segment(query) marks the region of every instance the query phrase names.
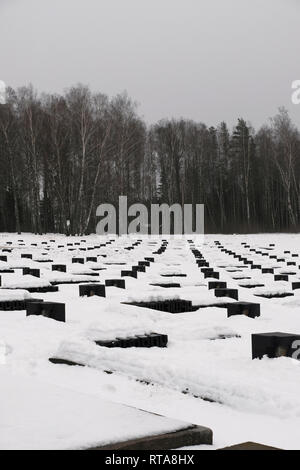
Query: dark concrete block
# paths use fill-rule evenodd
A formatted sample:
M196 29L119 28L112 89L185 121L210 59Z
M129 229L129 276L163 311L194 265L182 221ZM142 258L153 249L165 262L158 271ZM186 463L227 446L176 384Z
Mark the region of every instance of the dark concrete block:
M238 291L237 289L219 288L220 289L215 289L215 296L218 297L227 297L232 298L236 300L238 300Z
M287 275L275 275L274 277L274 281L287 281L289 280L289 276Z
M260 358L260 359L267 355L269 358L288 357L292 357L295 352L299 349L300 341L300 335L289 334L287 333L276 332L272 333L252 334L252 359ZM299 344L295 343L299 342Z
M121 277L132 277L137 279L138 276L137 271L126 270L122 270L124 271L121 271Z
M40 278L40 271L39 269L23 268L23 275L30 275L35 277Z
M164 288L181 288L181 284L177 283L151 283L150 285L152 286Z
M123 289L127 288L125 286L125 280L123 279L108 279L106 280L105 281L105 285L108 287L115 287Z
M66 273L67 269L66 265L56 264L58 265L52 265L52 271L55 271L62 272Z
M278 298L283 298L291 296L294 296L294 294L289 292L285 292L281 293L276 293L272 294L269 293L255 294L256 297L269 298L267 299Z
M150 266L150 262L148 261L139 261L138 264L139 266L143 266L148 267Z
M210 290L214 289L218 289L223 288L221 289L227 288L227 284L226 282L218 281L209 281L208 284L208 289Z
M227 316L229 317L237 315L243 315L247 316L251 318L255 318L260 316L260 304L247 302L238 302L234 303L228 304L227 309Z
M21 254L21 258L24 259L32 259L33 257L33 255L31 254Z
M205 274L206 273L212 272L215 270L211 267L203 267L205 268L201 268L201 272Z
M173 299L169 300L154 301L136 302L132 302L127 304L133 305L144 308L148 308L160 311L167 312L174 314L194 311L198 309L198 307L193 307L192 301L188 301L183 299Z
M119 348L128 348L135 347L142 348L140 347L146 348L159 347L163 348L167 347L168 341L168 337L169 336L155 333L144 335L137 335L132 337L122 338L117 338L113 340L107 341L103 341L99 340L95 341L98 346L112 348L118 347Z
M85 262L84 258L72 258L72 263L74 264L78 263L79 264L84 264Z
M99 284L87 284L83 285L79 285L79 294L81 297L86 296L91 297L93 296L106 297L106 290L105 285Z
M146 267L144 266L132 266L132 271L139 272L144 272L145 274L146 270Z
M262 273L265 274L274 274L274 269L272 268L262 268Z
M199 268L200 267L209 267L209 263L206 260L202 259L201 260L197 259L196 262Z
M29 316L34 315L43 316L57 321L66 322L65 313L65 304L61 303L51 302L32 302L28 301L26 304L26 315Z
M49 358L49 362L51 362L53 364L60 365L77 366L83 367L85 366L84 364L76 363L75 362L60 358L58 358L52 357L54 358Z
M214 271L212 272L208 272L204 273L204 278L207 279L205 278L210 278L219 279L220 275L218 272L214 272Z

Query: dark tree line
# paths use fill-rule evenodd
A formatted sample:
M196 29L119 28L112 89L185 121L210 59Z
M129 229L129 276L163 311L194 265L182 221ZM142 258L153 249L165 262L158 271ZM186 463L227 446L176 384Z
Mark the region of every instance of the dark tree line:
M16 90L8 89L6 103L0 105L0 231L56 232L78 234L94 232L96 225L96 207L102 203L118 204L119 195L127 195L129 203L204 203L206 213L206 232L298 231L300 227L300 135L284 109L280 109L278 115L257 132L242 118L231 132L224 121L215 128L189 120L163 120L148 128L138 114L135 103L125 94L109 99L105 94L93 94L87 87L79 85L70 89L63 95L38 95L31 86Z

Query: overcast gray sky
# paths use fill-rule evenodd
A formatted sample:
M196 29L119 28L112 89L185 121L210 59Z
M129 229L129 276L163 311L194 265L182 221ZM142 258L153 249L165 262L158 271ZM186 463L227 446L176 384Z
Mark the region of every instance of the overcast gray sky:
M79 82L90 85L92 89L112 95L125 90L140 104L139 111L149 123L164 117L186 117L214 125L225 119L232 126L238 117L243 116L257 127L274 115L280 105L286 106L295 122L300 127L300 107L291 103L291 82L300 78L300 0L0 0L0 79L14 87L31 83L41 91L61 92L71 85Z

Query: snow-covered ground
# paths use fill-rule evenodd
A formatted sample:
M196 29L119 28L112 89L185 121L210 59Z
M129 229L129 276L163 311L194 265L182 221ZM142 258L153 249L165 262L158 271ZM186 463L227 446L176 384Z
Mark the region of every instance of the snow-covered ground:
M254 319L242 316L227 317L227 310L212 305L236 300L215 297L214 290L208 290L208 282L215 279L205 278L197 264L186 240L171 238L164 254L152 254L161 244L161 239L147 237L131 251L124 250L139 238L118 238L109 245L93 248L109 240L95 236L76 238L53 235L41 236L0 234L0 240L0 256L7 256L7 262L0 260L0 270L13 269L13 273L1 273L0 301L28 299L32 297L66 304L66 324L42 317L26 317L25 311L0 311L0 448L76 448L126 437L133 437L132 428L122 427L122 437L117 425L104 432L110 412L113 423L126 421L128 416L137 412L115 404L123 404L186 422L210 427L214 433L214 449L249 440L287 449L300 449L300 362L287 358L251 360L251 334L277 331L300 334L300 290L292 290L291 282L300 281L299 260L291 254L299 254L299 235L274 234L260 235L208 235L203 242L194 238L194 243L227 286L238 289L240 300L261 303L261 317ZM146 257L155 257L155 262L136 278L125 277L126 289L106 287L106 297L80 298L78 282L104 283L106 279L119 279L122 271L130 269ZM107 340L153 332L167 334L170 340L167 348L151 348L109 349L97 346L94 340ZM189 300L200 309L189 313L171 314L131 305L125 303L172 298ZM288 281L275 282L273 274L262 274L261 270L253 269L217 248L214 240L219 240L226 248L246 256L256 264L274 268L274 274L290 273ZM58 357L83 364L88 367L74 367L50 364L49 357ZM136 435L153 430L137 414L134 419ZM59 282L59 292L28 293L27 288L46 287ZM72 264L73 257L97 257L97 263ZM24 267L41 270L41 278L23 274ZM293 292L293 296L268 299L259 295ZM283 262L252 252L252 248L283 258ZM182 288L165 288L151 285L165 282L180 284ZM52 271L52 264L66 264L67 273ZM180 426L177 422L159 423L157 430ZM22 253L33 255L33 259L20 258ZM84 411L73 412L78 402ZM245 248L242 242L247 242L251 248ZM12 249L11 253L1 251L8 248ZM296 266L287 264L296 261Z

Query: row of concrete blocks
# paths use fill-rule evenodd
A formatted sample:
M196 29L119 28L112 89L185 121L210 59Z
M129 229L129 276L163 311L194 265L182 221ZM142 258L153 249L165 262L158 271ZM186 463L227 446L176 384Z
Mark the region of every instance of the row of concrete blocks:
M283 356L299 359L300 355L300 335L296 335L284 333L262 333L262 334L252 334L252 358L254 359L266 356L270 358L282 357ZM167 335L153 333L150 335L142 335L126 338L118 338L114 341L96 341L97 345L108 347L120 347L124 348L129 347L166 347L168 340ZM65 303L45 302L37 299L33 299L26 302L26 310L27 316L36 315L41 316L62 322L66 322L65 309ZM236 304L231 305L235 309L239 306ZM239 308L244 308L242 304Z
M254 264L253 260L248 260L248 258L233 251L225 249L223 246L215 242L217 246L221 251L234 257L234 258L244 262L245 265L250 265L252 269L261 269L263 274L274 274L274 268L263 268L261 264ZM279 262L286 262L286 258L281 258L274 255L269 254L253 248L249 251L263 256L267 256L271 259L275 259ZM287 266L297 266L297 263L294 261L287 261ZM290 255L295 258L300 256L297 254ZM290 253L290 251L285 251L284 254ZM250 247L250 245L245 245L245 247ZM300 266L297 267L300 269Z
M99 340L95 342L97 345L110 348L117 347L125 348L134 347L144 347L148 348L155 347L167 347L168 341L168 336L163 334L151 333L152 334L140 335L136 335L132 337L120 338L110 341L103 341ZM47 302L37 299L32 299L26 303L26 312L27 316L41 316L62 322L66 322L65 305L66 304L53 302Z
M108 245L109 245L116 240L112 240L112 241L97 245L93 247L79 248L80 251L91 251L95 249L99 249ZM77 257L72 259L72 263L75 263L84 264L86 259ZM139 240L134 243L129 247L124 248L126 249L131 250L140 245L143 240ZM33 253L22 253L21 256L22 259L33 259ZM87 257L85 262L97 262L97 257ZM58 270L66 273L64 265L57 265L58 267L57 269L55 268L52 270ZM0 255L0 261L7 262L7 256ZM78 243L67 243L67 247L73 246L80 245L79 241ZM37 262L53 262L53 260L37 260ZM7 252L11 253L12 249L3 249L2 252ZM64 245L59 245L58 248L64 248ZM69 251L75 251L75 249L69 248ZM42 242L42 246L48 243L46 242ZM38 246L34 242L31 246ZM7 242L7 244L12 244L12 242ZM99 255L102 256L104 255Z
M205 265L205 267L201 267L201 271L204 275L205 278L209 278L214 277L218 281L209 281L208 286L208 290L214 289L215 296L219 298L224 297L232 298L238 301L238 289L231 289L227 288L227 283L219 280L219 273L214 272L213 268L209 267L209 263L204 259L202 253L198 250L192 248L191 250L195 257L197 263L199 267ZM237 302L235 303L229 303L227 306L227 313L229 317L236 315L245 315L251 318L255 318L260 316L260 304L256 303L244 302Z
M209 263L204 259L202 254L197 250L192 250L195 257L196 257L196 261L201 270L205 278L213 278L219 280L220 276L218 272L215 272L213 268L209 267ZM220 281L215 283L209 283L209 286L215 285L215 287L208 287L211 288L216 288L215 293L216 297L229 297L238 300L238 289L227 289L226 283ZM282 294L256 294L257 297L273 298L282 297L293 296L293 293L284 293ZM292 282L292 290L300 289L300 282ZM287 280L286 278L287 276L282 275L274 276L276 281L283 280ZM267 268L262 270L264 272L269 273L275 270ZM249 285L248 288L257 287L263 287L263 284L258 284L255 286ZM201 257L199 260L199 256Z
M300 358L300 335L295 335L287 333L277 332L269 332L271 333L252 334L252 359L261 359L266 356L270 358L287 357L298 359ZM288 280L288 276L282 275L274 276L274 280ZM293 289L300 289L300 283L298 282L292 283ZM274 270L270 269L264 272L274 273ZM245 243L242 243L247 248L251 247ZM221 247L220 242L214 242L220 247ZM298 254L293 254L292 257L298 257ZM290 253L290 251L285 251L285 254ZM276 245L270 244L270 248ZM257 250L251 250L257 253ZM276 257L270 256L271 259ZM253 270L256 266L252 266Z

